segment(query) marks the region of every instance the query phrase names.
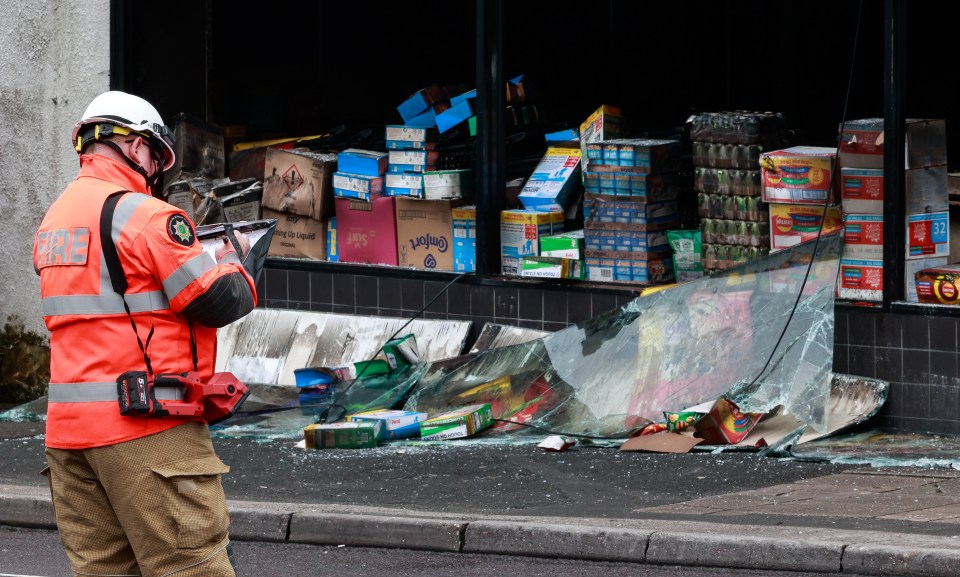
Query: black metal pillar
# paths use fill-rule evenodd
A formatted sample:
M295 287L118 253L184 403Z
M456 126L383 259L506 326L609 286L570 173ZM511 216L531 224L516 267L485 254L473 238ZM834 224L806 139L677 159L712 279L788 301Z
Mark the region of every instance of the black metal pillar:
M114 90L130 91L128 70L129 66L127 56L130 52L127 48L127 8L123 0L110 0L110 13L109 50L110 61L109 88Z
M884 276L883 309L889 312L891 302L903 300L905 296L905 280L906 230L904 169L905 159L905 126L904 103L906 66L905 62L906 30L904 19L906 8L902 0L885 0L884 39L884 237Z
M500 234L499 216L505 205L505 131L504 124L505 84L503 78L502 47L502 33L503 5L502 0L477 0L476 80L478 104L477 119L477 157L476 178L477 240L476 269L479 276L500 275Z

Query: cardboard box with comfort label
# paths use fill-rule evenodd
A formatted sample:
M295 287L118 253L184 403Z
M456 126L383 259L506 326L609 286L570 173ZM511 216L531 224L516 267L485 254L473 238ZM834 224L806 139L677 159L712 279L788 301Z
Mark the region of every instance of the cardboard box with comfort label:
M337 237L339 257L340 262L389 265L396 266L398 262L395 203L398 199L391 197L382 197L369 202L340 198L335 199L337 226Z
M261 212L264 219L276 219L277 223L268 252L268 256L284 258L305 258L322 261L326 259L327 254L326 247L327 240L325 223L305 216L275 211L264 207Z
M298 150L282 150L269 148L265 152L265 167L263 181L263 206L271 210L311 217L315 220L323 220L333 215L332 175L337 169L336 155L314 153Z
M452 237L453 233L450 201L442 200L422 200L397 197L395 201L396 227L396 242L399 266L436 270L453 270L454 266Z

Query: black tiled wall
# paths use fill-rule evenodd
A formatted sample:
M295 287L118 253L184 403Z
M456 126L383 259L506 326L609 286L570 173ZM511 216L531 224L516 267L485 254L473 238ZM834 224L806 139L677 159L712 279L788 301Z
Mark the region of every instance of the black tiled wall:
M409 318L433 300L420 318L429 319L474 320L467 348L474 342L484 324L490 322L548 331L555 331L577 322L617 308L636 297L635 291L590 291L538 285L524 286L481 285L465 281L455 283L442 293L449 281L391 277L336 272L291 270L265 268L258 283L259 307Z
M835 311L834 372L884 379L891 387L887 401L875 419L879 425L895 430L944 434L960 434L960 356L957 351L960 318L860 311L839 306ZM474 320L467 348L471 347L484 323L492 322L540 330L553 331L617 308L636 297L632 291L589 291L546 286L485 285L460 282L452 285L429 306L421 317L431 319ZM449 281L389 277L340 272L288 270L267 267L257 284L261 307L379 316L410 317L440 293Z
M942 434L960 434L960 368L958 364L958 318L864 311L836 308L834 371L885 380L891 383L889 397L877 417L878 424L893 430Z

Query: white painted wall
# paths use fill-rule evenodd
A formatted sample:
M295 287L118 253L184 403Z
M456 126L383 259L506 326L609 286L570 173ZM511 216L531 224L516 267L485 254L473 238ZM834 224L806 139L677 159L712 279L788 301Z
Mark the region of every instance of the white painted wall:
M0 11L0 161L0 325L14 314L31 330L46 334L39 309L39 283L32 264L33 236L47 208L74 177L79 167L76 154L70 146L70 131L91 99L109 88L109 0L3 0Z

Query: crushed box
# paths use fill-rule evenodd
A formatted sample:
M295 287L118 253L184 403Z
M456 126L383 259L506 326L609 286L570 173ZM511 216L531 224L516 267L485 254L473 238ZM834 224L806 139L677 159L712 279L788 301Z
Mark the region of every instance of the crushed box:
M326 244L327 238L324 222L315 220L310 217L274 211L263 207L261 216L265 219L276 219L277 223L268 252L268 256L286 258L306 258L320 261L327 260L327 253Z
M491 426L493 422L490 403L472 405L438 415L420 422L421 440L440 440L470 437Z
M304 436L306 448L311 449L346 449L373 448L377 446L382 436L382 421L371 421L369 422L345 422L326 424L312 424L304 427Z
M394 410L372 410L347 416L347 422L380 422L382 438L386 440L394 440L415 437L420 435L420 423L427 419L428 413L410 411Z
M581 151L577 149L550 147L524 185L518 198L525 208L553 207L564 210L569 209L579 198L582 187L580 172Z
M263 206L274 211L286 212L310 217L316 220L326 219L333 214L332 189L332 175L338 169L335 155L327 155L298 150L286 150L267 148L265 152L265 161L263 179Z

